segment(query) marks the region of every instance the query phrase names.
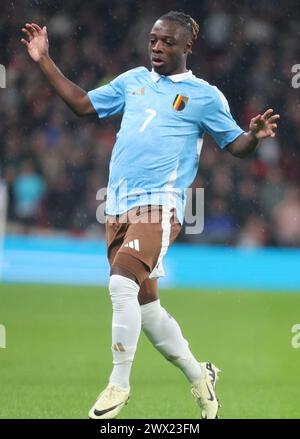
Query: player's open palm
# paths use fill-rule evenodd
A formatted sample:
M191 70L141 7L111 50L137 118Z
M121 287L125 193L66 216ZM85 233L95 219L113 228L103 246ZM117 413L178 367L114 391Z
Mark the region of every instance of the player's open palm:
M26 24L24 28L22 28L22 32L25 34L25 38L22 38L21 41L27 48L29 54L35 62L39 62L42 57L48 54L49 44L47 34L47 30L45 26L42 28L34 23Z

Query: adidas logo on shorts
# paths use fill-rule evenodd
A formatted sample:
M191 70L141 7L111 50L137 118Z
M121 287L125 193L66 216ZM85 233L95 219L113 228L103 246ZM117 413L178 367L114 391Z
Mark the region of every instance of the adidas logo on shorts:
M139 251L139 241L140 240L136 239L132 241L131 241L128 243L124 244L124 247L128 247L137 250L135 251Z

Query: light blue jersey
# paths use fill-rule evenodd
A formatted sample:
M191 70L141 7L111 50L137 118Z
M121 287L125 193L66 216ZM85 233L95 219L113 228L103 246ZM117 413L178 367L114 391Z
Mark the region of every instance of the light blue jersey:
M91 91L88 95L95 110L100 118L123 112L122 122L112 153L106 207L106 213L110 215L121 214L134 207L151 204L164 205L176 208L178 219L182 224L185 208L186 190L192 183L196 175L199 163L199 158L205 132L210 133L221 149L223 148L244 132L237 124L231 115L226 98L217 88L194 76L191 71L166 77L150 71L144 67L139 67L122 74L108 84Z

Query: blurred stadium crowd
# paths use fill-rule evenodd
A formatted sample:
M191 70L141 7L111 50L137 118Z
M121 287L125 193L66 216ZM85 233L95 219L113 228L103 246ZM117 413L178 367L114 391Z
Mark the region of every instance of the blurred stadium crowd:
M241 126L247 131L250 118L270 107L281 114L277 138L266 140L261 148L252 156L243 160L235 158L225 151L220 151L209 136L205 138L198 175L194 187L205 187L205 230L201 235L180 235L181 240L192 242L254 246L300 246L300 174L299 151L300 147L299 92L291 86L291 66L300 62L300 6L298 0L225 1L107 0L86 2L74 0L2 2L0 15L0 62L7 68L7 89L0 89L0 168L9 188L9 230L16 232L71 233L102 237L105 229L96 222L97 190L107 185L109 159L120 120L118 116L108 121L100 121L95 117L79 120L52 91L36 65L29 57L20 42L22 27L26 21L47 25L50 44L50 54L66 76L88 91L106 82L123 71L141 65L149 66L147 51L147 35L155 19L169 10L180 9L192 15L200 24L200 35L188 63L194 74L219 87L228 99L233 115Z

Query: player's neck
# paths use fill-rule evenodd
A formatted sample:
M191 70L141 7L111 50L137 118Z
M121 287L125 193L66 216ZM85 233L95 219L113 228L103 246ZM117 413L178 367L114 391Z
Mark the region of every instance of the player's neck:
M183 68L179 68L170 73L168 76L171 76L184 73L188 72L188 68L187 70L186 66L181 67Z

